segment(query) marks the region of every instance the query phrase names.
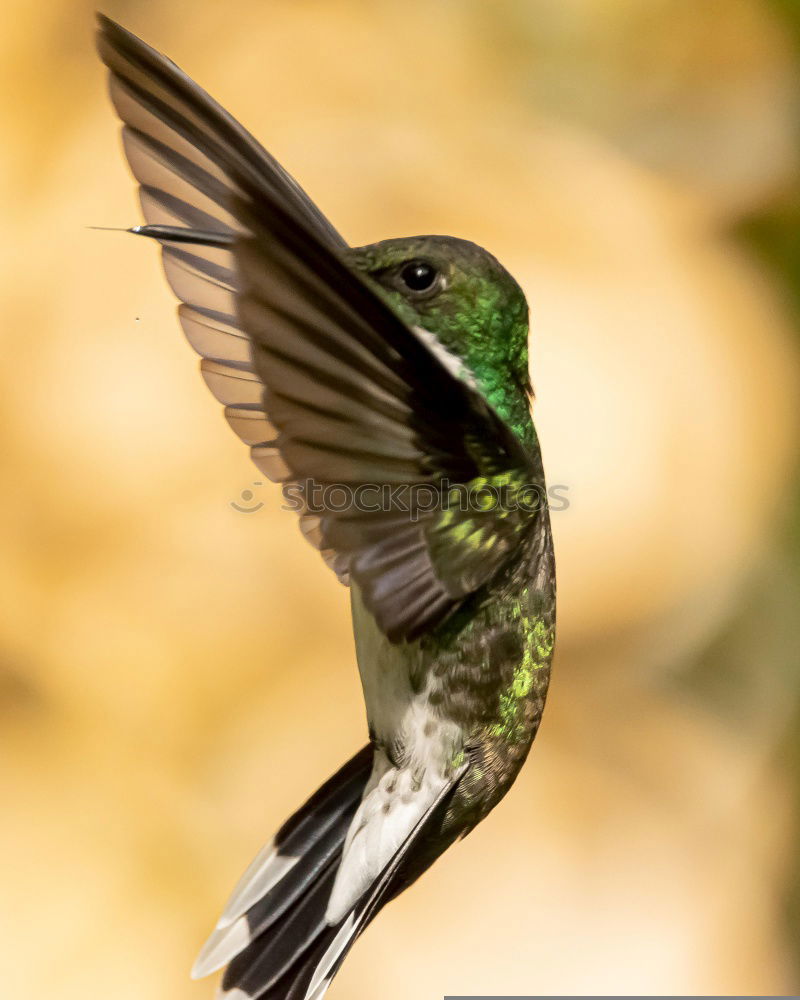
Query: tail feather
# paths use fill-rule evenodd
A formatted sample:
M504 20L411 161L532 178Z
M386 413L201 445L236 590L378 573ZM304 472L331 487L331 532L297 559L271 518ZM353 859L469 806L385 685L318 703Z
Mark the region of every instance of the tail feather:
M261 850L241 878L213 932L197 959L192 971L193 978L200 978L216 970L244 951L290 909L303 907L307 896L316 898L317 887L340 856L347 830L357 807L371 770L372 748L368 745L352 758L307 801L280 829L272 841Z
M222 985L224 991L240 990L252 1000L273 996L283 996L289 986L297 977L296 966L306 954L330 929L325 922L325 906L331 889L335 871L329 868L300 901L274 929L273 933L256 938L230 963L224 975Z
M285 877L301 858L312 856L316 846L328 831L351 807L356 808L371 768L372 760L372 747L367 745L319 788L281 827L271 842L262 849L237 884L217 924L220 928L228 926L243 915Z
M221 967L271 928L293 908L305 905L305 900L324 877L328 869L340 859L343 843L353 815L353 809L344 810L327 832L279 881L232 923L214 930L198 960L199 974L204 975Z
M284 822L273 841L285 853L301 853L320 836L319 824L327 817L339 815L343 802L358 802L372 768L373 750L372 744L367 744L318 789L297 812Z
M320 879L331 865L339 861L343 845L354 811L349 809L343 812L321 840L314 845L314 850L306 853L297 867L286 878L283 882L274 888L251 908L247 915L252 937L261 934L270 927L292 906L297 903L308 887Z
M441 789L422 817L416 823L384 868L380 875L344 919L334 926L334 933L321 956L315 960L304 996L304 1000L322 1000L330 984L357 938L386 902L393 898L393 886L402 872L403 866L425 832L438 821L467 767L466 762Z
M355 940L383 905L404 885L403 873L406 863L430 829L436 827L467 765L456 772L446 781L369 887L340 919L329 922L327 913L347 834L369 781L373 765L373 748L367 745L314 794L300 810L291 817L248 870L196 965L196 974L203 975L229 962L223 977L220 1000L321 1000Z

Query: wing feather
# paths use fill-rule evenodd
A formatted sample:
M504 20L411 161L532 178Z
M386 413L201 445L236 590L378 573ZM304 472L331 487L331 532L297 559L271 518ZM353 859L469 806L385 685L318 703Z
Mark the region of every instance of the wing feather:
M369 278L358 271L344 241L311 200L251 135L171 62L101 15L97 48L110 73L110 95L122 123L123 148L138 184L143 215L161 244L166 279L181 302L179 317L190 346L201 356L201 375L264 476L282 484L299 512L303 532L344 580L354 577L378 623L392 641L411 640L438 623L500 570L530 526L530 518L488 512L465 514L456 509L450 483L473 487L496 473L523 483L531 466L520 443L474 387L448 370L425 335L409 327L392 311ZM379 502L365 505L358 490L379 491ZM347 489L333 503L331 487Z

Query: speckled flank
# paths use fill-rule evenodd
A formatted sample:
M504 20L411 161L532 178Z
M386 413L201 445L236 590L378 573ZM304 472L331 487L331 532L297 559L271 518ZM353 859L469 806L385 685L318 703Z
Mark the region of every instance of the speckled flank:
M490 735L515 744L525 738L524 713L524 703L531 693L537 680L537 674L546 684L549 677L549 667L554 645L554 628L546 625L543 619L539 618L533 621L526 615L520 615L520 624L526 635L522 659L514 669L510 685L499 695L498 719L489 729Z

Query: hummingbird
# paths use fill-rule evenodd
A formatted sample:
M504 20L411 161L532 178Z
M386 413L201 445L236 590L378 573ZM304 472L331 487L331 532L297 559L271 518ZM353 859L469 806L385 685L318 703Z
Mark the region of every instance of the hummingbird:
M219 995L227 1000L321 1000L352 945L381 908L415 881L443 852L482 821L510 788L528 754L543 712L555 639L555 567L541 453L531 414L527 301L519 285L491 254L467 240L435 235L404 237L351 248L288 173L240 124L173 63L106 16L98 15L97 51L108 70L110 97L122 124L123 150L138 187L144 223L129 230L157 241L185 336L200 357L201 374L261 472L282 487L306 537L350 592L355 648L366 708L368 742L288 819L245 871L191 972L195 979L225 967Z

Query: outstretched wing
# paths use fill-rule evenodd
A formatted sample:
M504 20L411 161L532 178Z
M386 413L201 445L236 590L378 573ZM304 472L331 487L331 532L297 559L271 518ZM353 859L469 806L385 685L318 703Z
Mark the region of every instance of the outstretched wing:
M441 621L503 568L531 527L536 505L518 503L532 475L528 456L516 437L469 383L452 375L421 336L395 316L371 281L348 264L346 244L298 186L256 141L178 68L128 32L101 15L98 50L109 70L112 101L122 121L124 148L139 187L146 222L195 234L190 244L159 229L166 275L181 303L178 314L189 341L202 357L201 372L237 434L247 443L260 470L283 485L288 498L297 507L304 531L342 578L354 580L382 630L393 641L412 640Z
M245 190L251 198L280 202L309 236L338 249L347 244L299 186L241 125L170 61L104 15L98 14L97 49L109 72L109 94L122 123L123 149L138 185L142 214L149 225L186 227L231 238L243 229L229 211L234 193ZM236 434L250 447L255 464L266 477L278 482L285 476L285 467L272 443L277 432L265 415L262 398L264 387L251 365L249 342L236 316L234 259L230 248L193 243L190 247L164 241L162 253L166 278L180 302L178 317L190 345L201 356L200 371L213 396L224 406L226 419ZM316 544L315 520L301 515L301 528L312 543ZM346 570L333 552L323 550L323 556L346 580Z

